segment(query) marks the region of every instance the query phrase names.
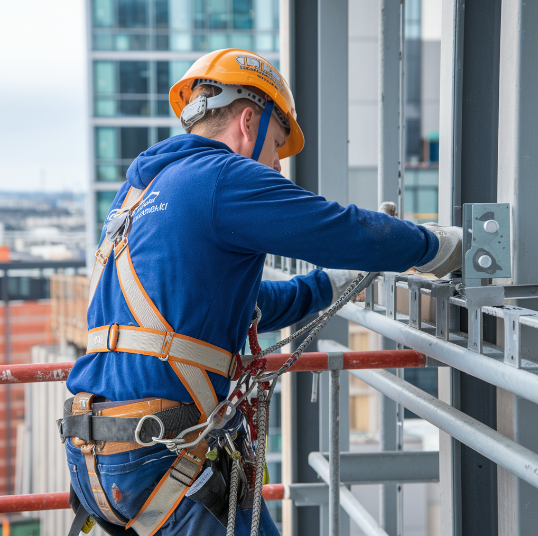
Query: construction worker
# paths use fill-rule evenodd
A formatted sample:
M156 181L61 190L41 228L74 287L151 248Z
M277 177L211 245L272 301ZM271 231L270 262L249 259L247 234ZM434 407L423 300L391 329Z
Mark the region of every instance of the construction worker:
M256 304L262 312L259 331L279 330L325 308L335 301L357 270L401 272L413 267L442 276L461 265L461 229L418 225L351 205L344 207L298 187L280 174L280 160L298 153L304 144L292 94L285 80L269 62L248 51L227 48L202 56L170 91L170 102L187 133L162 141L139 155L129 168L125 185L119 190L105 222L90 286L88 350L75 364L66 385L76 398L68 400L59 427L65 445L73 489L72 500L77 516L71 533L76 535L90 513L110 534L177 535L226 534L225 523L214 504L226 493L214 491L210 500L191 493L198 475L205 471L207 443L176 455L156 439L177 436L182 430L206 422L218 403L228 397L235 356L244 343ZM261 281L266 253L301 259L327 268L283 282ZM234 534L250 534L251 509L238 509ZM279 534L264 504L261 511L260 535Z

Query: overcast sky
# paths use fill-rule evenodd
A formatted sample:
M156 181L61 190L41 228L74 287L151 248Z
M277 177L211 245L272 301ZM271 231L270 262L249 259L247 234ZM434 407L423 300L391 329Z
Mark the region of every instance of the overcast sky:
M84 0L0 0L0 190L70 190L79 191L87 189L88 179L88 145L86 66L86 34L84 16Z

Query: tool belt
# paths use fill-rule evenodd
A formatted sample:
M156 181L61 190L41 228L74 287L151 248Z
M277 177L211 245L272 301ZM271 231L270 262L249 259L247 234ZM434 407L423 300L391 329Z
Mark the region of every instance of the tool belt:
M121 525L126 529L133 528L139 536L152 536L162 525L177 506L196 479L204 463L198 456L186 451L182 451L159 483L138 514L126 524L111 507L107 497L101 485L97 469L96 456L122 452L154 444L152 437L175 435L198 422L200 414L195 405L159 399L150 399L122 402L100 402L92 393L78 393L75 397L67 400L64 406L64 418L57 421L62 441L70 437L74 445L79 447L84 456L93 495L104 521L103 528L108 524ZM86 520L83 509L79 516L78 510L70 533L77 534Z
M99 401L90 394L82 403L91 406L92 410L85 413L79 413L80 409L80 401L73 409L75 397L68 399L64 404L64 416L57 423L61 439L72 438L75 445L79 447L88 443L95 443L98 455L111 454L154 445L153 436L160 439L178 436L181 431L194 425L199 421L200 413L194 404L187 404L161 399L149 399L120 402Z

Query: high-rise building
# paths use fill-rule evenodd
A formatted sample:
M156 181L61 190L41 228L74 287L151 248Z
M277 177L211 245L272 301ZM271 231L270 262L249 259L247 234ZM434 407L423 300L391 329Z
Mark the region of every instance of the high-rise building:
M279 49L279 0L86 0L88 28L91 144L88 228L88 250L92 256L107 212L118 189L125 180L126 171L132 160L142 151L161 140L184 132L168 103L168 94L170 86L181 78L196 59L212 50L230 47L249 49L261 54L278 67Z

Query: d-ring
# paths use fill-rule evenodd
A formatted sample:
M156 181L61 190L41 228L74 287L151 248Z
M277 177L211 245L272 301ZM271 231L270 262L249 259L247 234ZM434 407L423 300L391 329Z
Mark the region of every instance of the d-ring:
M159 436L155 439L162 439L165 432L165 428L163 422L159 418L152 414L146 415L141 418L136 427L135 432L135 439L138 444L144 447L148 447L157 444L157 442L153 440L151 442L145 443L140 439L140 432L142 428L143 424L145 420L151 418L155 420L159 423L160 429Z

